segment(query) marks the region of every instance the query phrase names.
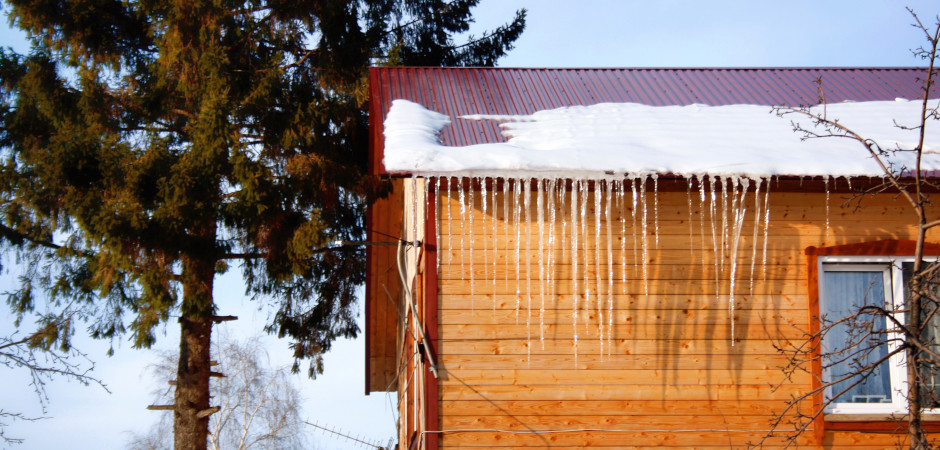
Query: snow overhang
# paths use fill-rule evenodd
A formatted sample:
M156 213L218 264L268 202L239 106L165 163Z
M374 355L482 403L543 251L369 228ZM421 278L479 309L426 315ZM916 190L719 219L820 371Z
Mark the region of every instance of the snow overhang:
M407 100L394 100L384 122L384 166L389 173L425 176L479 176L561 178L602 178L654 174L762 178L774 176L881 177L885 173L861 142L845 136L808 138L806 133L795 131L795 126L822 136L830 133L808 116L797 112L785 114L766 105L687 106L652 106L633 103L609 103L544 110L528 115L497 115L473 114L449 117ZM885 159L897 173L912 170L918 138L922 102L899 99L892 101L847 102L813 107L804 111L833 120L881 146ZM505 142L455 147L442 145L437 136L454 120L498 121ZM940 130L931 128L929 120L921 169L926 172L940 171ZM939 101L933 100L930 107L937 107Z

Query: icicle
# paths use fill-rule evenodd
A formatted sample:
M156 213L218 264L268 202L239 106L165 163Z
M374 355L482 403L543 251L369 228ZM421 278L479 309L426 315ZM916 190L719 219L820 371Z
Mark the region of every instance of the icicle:
M584 284L586 292L589 288L590 284L590 262L588 248L587 221L587 210L589 195L588 186L590 181L584 180L580 185L581 195L580 226L581 239L583 250ZM589 312L590 304L586 295L584 308L586 312L584 317L586 334L589 332L590 316Z
M423 198L425 203L422 212L422 216L427 217L428 206L430 185L433 179L427 178L423 178L423 190L424 196ZM424 236L422 240L426 242L429 238L428 236ZM425 230L427 227L425 223Z
M687 188L687 205L689 218L688 222L689 230L689 243L688 243L690 254L690 262L694 260L693 231L693 204L691 192L692 187L694 178L691 175L688 179Z
M544 206L544 179L539 178L537 182L536 207L536 217L538 228L538 250L539 254L538 258L539 270L539 294L540 300L539 323L539 333L541 346L544 348L544 325L545 303L545 241Z
M706 246L705 231L706 209L707 205L706 200L706 183L708 183L708 175L703 174L698 176L699 186L699 198L700 202L699 206L700 216L700 241L702 260L702 273L707 275L708 269L706 258Z
M718 183L721 190L721 231L720 238L719 261L719 265L722 274L724 274L725 250L728 244L728 192L731 188L730 184L731 182L730 178L727 179L728 184L728 188L725 187L725 180L719 178Z
M464 231L463 223L468 222L467 230L462 233L461 240L461 251L463 254L465 234L469 242L469 272L470 284L471 306L471 311L475 310L475 271L474 248L474 232L473 221L475 205L474 200L474 182L473 178L467 178L468 187L469 207L465 208L463 204L463 198L461 198L462 210L462 219L465 209L467 210L468 220L462 220L462 229ZM463 181L460 184L462 189ZM462 262L465 259L461 258Z
M607 332L608 346L608 356L610 355L612 342L611 338L613 325L613 304L614 278L612 236L612 191L611 186L612 180L605 180L604 185L604 194L606 198L606 208L605 215L607 236L607 249L608 287L607 294L608 306L607 310L608 326Z
M627 277L626 272L627 262L626 254L625 201L625 186L626 180L622 180L616 184L617 190L619 214L621 229L620 237L621 253L620 257L621 263L621 288L622 294L626 295Z
M721 182L718 177L714 177L711 181L709 188L709 194L710 200L709 207L713 249L713 266L715 282L716 301L720 296L720 272L718 256L719 254L719 247L716 226L716 221L717 215L716 211L717 207L717 194L715 184Z
M737 257L738 248L740 241L746 210L744 203L749 185L749 179L740 180L739 178L736 183L741 189L740 195L734 203L733 218L734 222L730 250L731 256L729 309L731 325L731 345L734 346L734 329L735 325L734 320L736 279Z
M411 241L416 241L418 233L418 179L416 176L412 176L411 181L411 210L412 212L411 217L412 221L411 228L413 234L409 237Z
M560 262L569 261L568 256L569 251L568 240L569 233L567 224L570 213L566 215L567 201L567 189L568 184L567 180L560 180L561 182L557 193L559 206L558 209L561 214L562 226L560 234L560 249L559 260Z
M450 205L450 177L444 177L444 190L446 191L448 199L447 203L448 239L448 247L447 252L448 258L447 263L452 265L453 261L453 247L452 242L453 230L452 223L453 225L452 213Z
M497 265L499 257L498 244L498 231L497 227L499 222L498 217L497 188L498 178L494 177L493 180L493 186L491 191L493 208L492 221L493 259L493 275L492 279L493 307L494 314L495 313L497 302ZM506 210L503 215L507 215Z
M635 278L639 277L639 250L637 227L638 188L638 178L633 178L631 181L632 197L632 207L631 211L632 217L632 226L633 248L634 276Z
M658 174L654 172L651 176L653 181L654 192L653 196L654 202L654 221L655 243L657 250L659 247L659 228L658 187Z
M598 335L600 351L600 355L603 356L603 346L604 342L603 327L604 323L602 299L602 292L601 288L602 284L601 247L601 217L602 213L600 180L595 180L594 185L594 206L595 228L594 244L595 266L596 298L595 303L598 322Z
M755 181L754 221L752 238L751 243L752 248L750 269L749 276L750 283L749 288L750 295L754 297L754 274L757 256L758 235L761 215L760 200L760 188L764 178L760 178Z
M521 179L516 179L514 186L514 218L516 234L515 247L516 273L516 324L518 324L519 315L521 306L521 234L522 226L520 218L521 214Z
M769 203L770 189L770 178L767 179L767 188L765 191L765 198L763 207L764 211L763 245L762 264L762 281L766 283L767 271L767 249L770 218L770 207Z
M434 186L435 212L434 216L435 226L436 262L436 267L438 274L440 274L441 264L441 240L440 217L440 209L441 205L440 196L440 185L442 177L437 177L436 183L433 178L431 179Z
M575 364L577 367L578 351L578 314L579 310L578 291L578 225L577 215L579 205L580 181L575 182L573 179L571 190L571 207L570 211L571 219L571 250L573 317L573 336L575 359Z
M648 297L649 295L648 268L649 259L648 255L649 251L648 240L648 220L646 194L646 179L644 177L640 184L640 198L642 205L642 229L643 233L642 246L642 271L644 287L644 295Z
M830 187L829 185L831 177L826 174L823 178L825 186L825 212L826 218L825 239L829 240L828 239L830 230Z
M481 234L484 257L484 283L489 280L489 255L486 236L487 229L486 224L488 212L487 186L487 178L484 177L479 178L481 194L481 208L482 212L481 227L482 234Z
M509 187L511 179L503 179L503 194L504 226L504 230L506 238L506 249L508 254L509 248L509 243L511 232L510 223L511 216L510 212L509 191ZM508 290L510 284L509 265L507 260L506 269L505 285Z
M526 269L525 273L526 287L526 312L525 316L526 320L527 347L527 357L531 351L531 332L530 325L532 309L531 288L531 263L529 259L531 254L531 235L530 190L530 179L519 179L522 187L523 205L522 217L525 230L525 265Z
M554 267L556 258L555 254L556 228L556 179L550 179L548 184L547 195L549 218L548 247L548 262L546 268L547 273L546 278L546 284L548 288L548 297L554 299L555 294L554 277L555 270ZM544 350L544 338L541 345Z

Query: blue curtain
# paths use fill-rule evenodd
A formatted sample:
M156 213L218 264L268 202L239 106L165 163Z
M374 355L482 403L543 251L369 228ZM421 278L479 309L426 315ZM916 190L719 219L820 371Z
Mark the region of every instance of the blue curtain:
M848 323L841 323L832 327L824 337L827 349L831 354L828 362L834 365L829 368L829 380L838 379L885 356L888 351L883 332L885 328L885 320L882 316L865 314L859 317L855 325ZM826 308L826 321L834 322L856 312L863 306L886 306L883 272L851 272L832 271L824 273L824 304ZM835 400L841 403L891 403L889 363L886 361L878 365L870 377L853 387L849 388L859 377L852 378L834 385L831 392L833 396L844 390L849 389ZM866 332L869 327L874 333L857 346L846 348L850 343L860 341L859 333ZM857 351L874 346L873 350Z

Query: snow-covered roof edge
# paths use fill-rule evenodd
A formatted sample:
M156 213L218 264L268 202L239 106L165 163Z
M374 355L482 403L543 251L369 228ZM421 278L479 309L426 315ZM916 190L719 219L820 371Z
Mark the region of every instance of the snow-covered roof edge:
M882 176L882 171L859 141L841 137L806 139L792 128L795 122L806 129L814 129L813 121L801 114L779 116L770 106L756 105L709 106L696 104L683 106L652 106L633 103L603 103L587 106L574 106L540 111L527 115L500 116L477 114L449 117L407 100L394 100L384 122L384 164L387 172L418 175L593 178L654 173L687 176L745 176L753 178L772 176L831 176L835 177ZM848 102L815 107L810 112L838 120L861 135L876 141L885 149L913 149L917 143L918 131L897 127L919 124L921 102L898 99L894 101ZM454 147L441 145L438 137L442 129L457 120L482 120L499 122L505 142ZM928 124L923 171L940 170L940 132ZM913 152L894 152L889 158L898 170L912 168Z

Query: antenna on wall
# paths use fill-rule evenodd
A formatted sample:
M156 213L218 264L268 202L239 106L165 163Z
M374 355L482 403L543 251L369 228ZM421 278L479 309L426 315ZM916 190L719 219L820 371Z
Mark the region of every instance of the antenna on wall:
M391 448L390 446L386 447L377 442L364 440L365 438L357 436L355 437L340 430L334 427L330 427L316 423L312 423L304 421L305 424L312 426L346 439L364 445L362 446L373 448L377 450L387 450Z

